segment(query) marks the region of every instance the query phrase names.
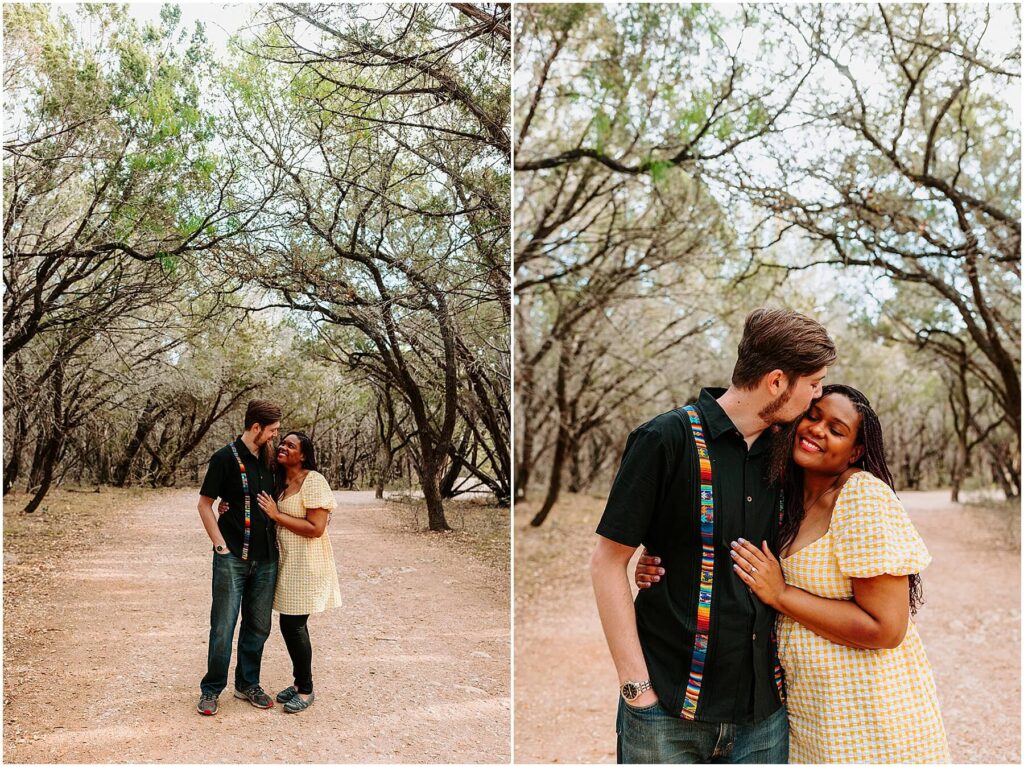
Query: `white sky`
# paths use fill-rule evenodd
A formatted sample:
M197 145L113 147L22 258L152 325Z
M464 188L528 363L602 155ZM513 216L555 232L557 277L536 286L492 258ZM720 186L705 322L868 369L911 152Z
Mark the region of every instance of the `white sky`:
M194 2L179 2L182 12L182 26L190 31L198 20L203 22L207 36L213 49L219 53L225 53L229 37L238 31L258 5L257 3L241 3L221 4ZM156 25L160 24L160 9L164 3L129 3L127 6L132 16L141 22L148 22Z

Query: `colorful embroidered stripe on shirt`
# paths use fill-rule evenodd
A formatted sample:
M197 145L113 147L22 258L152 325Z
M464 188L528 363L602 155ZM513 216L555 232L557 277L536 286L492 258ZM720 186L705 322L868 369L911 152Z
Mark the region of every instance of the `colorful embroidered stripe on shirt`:
M690 673L681 715L685 719L694 720L701 688L709 638L714 567L714 505L712 481L711 462L698 413L692 405L683 408L688 415L699 461L700 485L700 513L702 549L701 572L697 611L697 625Z
M785 689L784 672L779 659L778 652L778 641L776 625L774 623L771 636L773 648L774 664L774 678L779 693L780 701L784 703L786 698ZM779 497L778 526L777 530L781 530L784 517L785 503L784 494L780 490Z
M246 470L244 463L241 458L234 443L230 443L230 447L240 469L244 499L244 530L242 556L242 560L247 560L250 540L251 520L251 502Z

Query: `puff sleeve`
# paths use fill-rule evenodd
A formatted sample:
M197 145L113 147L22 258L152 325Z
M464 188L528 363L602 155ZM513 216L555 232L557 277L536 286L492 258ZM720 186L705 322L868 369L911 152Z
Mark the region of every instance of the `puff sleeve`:
M337 504L327 480L318 472L313 471L308 475L302 486L302 502L305 509L312 509L321 508L333 511Z
M868 472L860 472L849 479L837 502L831 525L834 551L841 572L848 578L867 578L887 574L897 576L919 573L930 563L931 557L902 504L889 486Z

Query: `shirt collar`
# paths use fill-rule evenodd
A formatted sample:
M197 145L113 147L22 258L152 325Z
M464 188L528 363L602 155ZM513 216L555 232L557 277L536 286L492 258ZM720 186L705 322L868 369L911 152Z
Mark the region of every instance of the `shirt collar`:
M238 448L240 452L240 455L244 456L247 455L255 458L256 456L250 451L248 447L244 442L241 434L235 439L235 444Z
M706 432L712 440L718 439L722 434L731 433L738 439L742 440L742 435L724 410L716 400L725 393L726 388L716 387L702 388L698 399L706 424ZM765 451L771 443L773 434L771 428L766 428L750 447L748 453L749 457L754 457Z
M701 388L698 402L704 415L705 429L711 439L716 439L726 432L737 432L736 427L724 410L717 401L718 397L722 396L726 390L718 387Z

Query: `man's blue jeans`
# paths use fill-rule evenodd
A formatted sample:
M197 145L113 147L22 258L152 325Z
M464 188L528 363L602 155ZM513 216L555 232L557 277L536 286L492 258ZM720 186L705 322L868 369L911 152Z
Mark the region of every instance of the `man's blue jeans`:
M620 696L616 730L618 737L617 751L619 764L702 763L758 763L785 764L788 760L788 722L785 707L758 723L749 725L708 723L689 721L672 715L658 703L639 709L628 707Z
M226 688L232 649L232 640L239 613L243 616L238 640L238 657L235 673L235 688L244 691L259 683L263 647L271 632L272 607L277 575L277 561L244 561L232 554L213 553L213 564L211 623L209 639L208 670L200 685L202 693L218 695Z

